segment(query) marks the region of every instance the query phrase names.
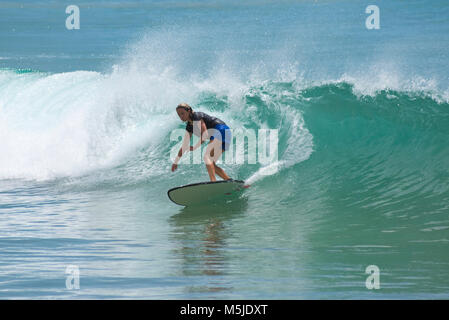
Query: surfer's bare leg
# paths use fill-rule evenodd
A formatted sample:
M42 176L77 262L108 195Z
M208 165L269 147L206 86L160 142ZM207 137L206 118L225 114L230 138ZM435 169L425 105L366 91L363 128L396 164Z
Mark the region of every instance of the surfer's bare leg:
M215 162L213 163L214 165L214 169L216 174L220 176L221 178L225 180L229 180L230 179L228 175L225 173L223 169L217 166Z
M228 175L224 172L224 170L217 165L216 162L218 159L223 153L224 152L221 147L221 143L218 143L218 146L220 146L220 148L212 149L211 152L211 157L213 161L215 173L225 180L229 180L230 179Z
M216 181L215 172L215 170L213 164L206 164L206 166L210 179L210 181Z
M215 173L216 173L225 180L224 176L227 177L227 176L221 168L217 167L215 163L215 162L222 153L221 145L221 141L214 139L213 141L208 144L204 157L204 161L211 181L216 181ZM216 169L218 168L218 172Z

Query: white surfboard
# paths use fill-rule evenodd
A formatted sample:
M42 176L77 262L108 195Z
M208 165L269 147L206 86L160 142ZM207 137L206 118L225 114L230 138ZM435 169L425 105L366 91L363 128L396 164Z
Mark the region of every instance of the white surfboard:
M221 198L235 194L245 188L243 180L226 180L211 182L203 182L191 184L173 188L168 191L168 196L170 200L179 205L188 206L206 202L217 198Z

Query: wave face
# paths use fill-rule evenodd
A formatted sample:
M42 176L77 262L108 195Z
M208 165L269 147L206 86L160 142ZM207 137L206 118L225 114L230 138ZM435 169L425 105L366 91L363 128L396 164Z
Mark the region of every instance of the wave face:
M316 180L311 184L334 183L343 190L347 200L368 207L402 207L421 206L425 203L441 203L449 197L447 184L449 159L447 140L449 132L449 105L444 94L440 94L426 83L415 81L396 88L380 88L366 81L345 76L334 81L306 82L295 75L289 79L266 80L254 79L244 82L240 78L219 72L214 78L181 80L169 69L140 71L128 66L124 68L117 67L110 74L82 71L57 74L50 74L27 70L4 70L0 72L0 149L3 155L0 159L0 179L52 180L56 178L88 176L97 172L108 172L109 178L126 184L150 177L164 177L170 165L170 152L174 144L170 139L170 132L183 127L173 109L181 101L189 101L198 110L209 112L223 119L233 128L259 129L263 128L278 129L278 171L266 173L263 166L258 164L228 165L231 174L252 183L268 177L282 179L294 173ZM193 166L185 172L192 173L204 169ZM303 181L294 181L292 189L303 185Z
M82 176L99 170L115 168L124 165L132 171L146 170L152 176L164 173L165 168L170 160L169 154L174 144L170 139L170 132L183 127L176 114L175 107L180 101L189 101L196 109L215 114L226 121L231 127L240 129L279 128L279 141L282 163L286 167L306 159L312 151L312 136L305 127L302 113L296 100L289 101L294 93L290 85L261 83L261 87L244 84L235 79L226 79L221 78L193 81L176 81L176 76L167 71L156 74L137 72L128 69L115 71L108 75L95 72L80 71L58 74L49 74L31 71L5 70L0 72L1 116L1 151L9 156L1 158L0 179L20 179L45 180L57 178ZM284 90L290 90L287 97L283 97ZM151 168L145 167L149 160L153 164ZM219 82L222 88L216 88Z
M449 105L447 101L428 92L418 91L402 91L387 89L376 91L373 95L356 96L354 86L344 81L305 89L301 92L301 96L309 101L304 106L306 122L314 137L316 149L308 168L316 174L320 181L332 181L332 187L342 194L340 201L349 206L392 214L398 211L409 214L422 212L447 213L448 187L448 179L449 149L446 142L449 131Z

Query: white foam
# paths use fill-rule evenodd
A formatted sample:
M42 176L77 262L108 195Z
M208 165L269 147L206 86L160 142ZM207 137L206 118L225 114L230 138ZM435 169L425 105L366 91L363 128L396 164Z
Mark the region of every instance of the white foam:
M278 161L274 161L268 164L263 166L250 176L245 182L247 184L251 184L268 176L274 175L281 171L306 160L309 158L313 151L313 136L306 127L302 114L297 110L288 107L283 112L287 114L290 122L290 128L288 135L287 148L286 148Z
M169 77L154 75L132 74L128 72L105 75L94 72L78 72L51 74L18 74L3 71L0 75L0 149L2 153L0 160L0 179L15 178L45 180L57 177L82 175L97 169L117 165L136 149L147 145L156 139L161 139L177 119L171 115L173 121L169 121L168 112L173 113L175 102L179 101L172 92L167 92Z
M392 63L381 63L373 65L366 70L355 72L349 72L345 73L339 78L335 80L330 80L322 81L322 84L327 83L350 83L353 87L353 92L357 97L366 96L374 96L383 91L390 91L405 92L411 94L425 94L438 101L445 100L444 95L441 94L441 89L437 80L433 78L425 78L416 74L403 73L400 68Z
M53 74L35 73L16 74L12 71L0 71L0 179L15 178L43 180L69 176L80 176L95 170L116 166L124 162L138 150L153 145L169 144L169 132L180 124L175 112L175 106L181 102L187 102L195 106L201 93L208 92L225 97L229 108L222 112L213 112L235 128L243 126L242 121L252 122L261 127L265 125L258 115L258 110L244 110L244 118L235 117L242 111L245 98L251 88L265 85L268 78L262 65L249 75L245 72L253 68L247 65L244 72L228 67L232 58L225 53L217 58L216 65L209 74L187 73L185 66L189 64L189 54L195 54L195 41L178 36L177 30L148 33L130 47L108 74L82 71ZM287 106L280 106L291 123L289 135L289 146L279 162L283 168L304 160L312 151L312 137L306 128L300 112ZM281 81L294 81L298 76L298 67L294 65L279 70L276 77ZM168 160L160 156L160 166L166 165ZM270 95L259 92L263 99L270 99ZM280 107L268 101L269 107Z

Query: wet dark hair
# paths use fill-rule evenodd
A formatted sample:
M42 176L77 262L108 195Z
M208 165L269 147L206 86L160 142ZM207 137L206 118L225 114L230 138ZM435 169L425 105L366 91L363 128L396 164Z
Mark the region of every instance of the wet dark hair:
M176 109L181 108L185 109L187 111L192 111L192 108L186 103L182 103L178 105Z

